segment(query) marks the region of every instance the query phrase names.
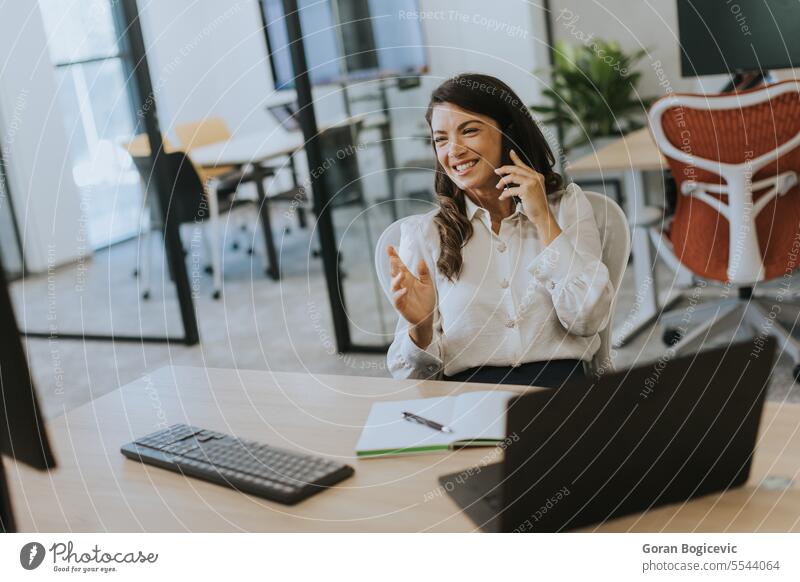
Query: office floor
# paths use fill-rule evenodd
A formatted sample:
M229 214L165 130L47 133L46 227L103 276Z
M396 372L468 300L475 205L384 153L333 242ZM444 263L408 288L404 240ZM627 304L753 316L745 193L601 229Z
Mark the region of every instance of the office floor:
M56 416L167 364L376 376L386 376L384 356L359 354L338 355L334 352L332 326L321 260L310 255L311 230L300 230L292 223L290 233L279 237L283 278L279 283L262 276L262 257L231 250L229 239L224 258L224 295L218 302L211 299L211 277L203 272L203 246L191 232L185 234L189 254L187 258L202 342L190 348L179 343L149 344L27 339L26 343L36 383L46 416ZM136 240L97 253L87 264L64 267L13 284L12 291L21 327L39 331L105 332L113 328L117 334L181 334L177 300L170 284L164 284L162 254L153 253L154 284L151 300L140 300L139 280L131 275L141 248ZM344 259L346 301L352 308L354 339L361 343L381 343L389 338L395 321L387 303L373 285L371 249L356 209L350 215L341 211L337 219ZM659 326L651 326L618 353L617 366L654 361L665 354ZM768 399L800 402L800 385L793 384L790 362L783 357L776 368ZM616 324L624 322L626 309L636 302L630 269L622 286ZM390 221L388 217L374 217L370 225L372 238ZM291 224L278 208L274 212L276 226ZM659 280L669 283L672 274L663 268ZM240 237L244 243L253 234L241 236L231 227L227 232ZM796 317L785 308L780 316ZM257 232L254 241L262 241Z

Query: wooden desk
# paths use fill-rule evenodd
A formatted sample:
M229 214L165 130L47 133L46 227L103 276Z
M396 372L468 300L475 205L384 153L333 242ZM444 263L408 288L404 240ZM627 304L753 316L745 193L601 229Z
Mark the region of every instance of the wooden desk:
M297 132L288 132L280 129L268 134L250 134L232 137L228 140L199 147L192 150L191 157L194 163L200 166L206 167L240 165L256 162L262 162L293 154L303 147L303 135Z
M651 135L649 128L645 127L628 134L586 155L567 166L567 172L577 178L590 176L604 181L611 178L621 183L625 205L624 210L632 229L632 263L637 298L636 313L615 330L613 342L615 347L621 347L652 322L661 312L666 310L683 296L682 289L671 287L663 299L659 297L659 291L649 231L651 222L660 220L660 213L648 208L646 200L643 173L649 171L662 171L668 168L667 160L661 154ZM691 286L691 278L681 271L678 276L680 286Z
M48 474L5 462L20 531L474 531L474 525L438 486L437 476L500 460L496 448L385 459L353 460L354 447L372 402L378 399L402 399L443 395L459 388L455 383L398 381L376 378L167 367L47 423L59 468ZM125 459L119 452L120 445L171 423L185 422L307 452L345 459L356 468L354 477L291 508ZM769 474L794 477L792 488L775 491L751 486L603 524L601 531L800 531L800 405L770 405L762 423L762 435L753 469L753 484Z
M568 165L569 173L586 173L593 172L597 173L613 171L626 171L633 168L642 171L659 171L668 168L667 160L661 154L656 145L648 128L644 127L628 134L616 140Z

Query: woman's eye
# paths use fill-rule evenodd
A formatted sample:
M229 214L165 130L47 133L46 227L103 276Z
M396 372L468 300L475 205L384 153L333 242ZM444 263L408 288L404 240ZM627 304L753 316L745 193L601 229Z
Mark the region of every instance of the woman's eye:
M466 128L463 133L466 134L471 134L477 132L477 128Z
M434 141L435 143L440 144L445 142L446 140L446 138L441 138L441 137L439 138L435 138Z

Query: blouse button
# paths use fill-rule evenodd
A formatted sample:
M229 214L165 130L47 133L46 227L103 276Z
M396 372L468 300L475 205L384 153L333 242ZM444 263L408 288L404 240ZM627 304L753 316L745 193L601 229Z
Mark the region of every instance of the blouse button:
M509 319L506 320L505 325L508 328L512 328L516 325L515 324L514 320L509 318Z
M502 253L503 251L504 253L507 247L505 243L504 242L500 242L497 246L497 250Z
M504 289L508 288L509 286L509 282L507 279L503 279L500 283L500 287Z
M556 286L554 282L552 281L550 281L548 285L551 290L554 290Z

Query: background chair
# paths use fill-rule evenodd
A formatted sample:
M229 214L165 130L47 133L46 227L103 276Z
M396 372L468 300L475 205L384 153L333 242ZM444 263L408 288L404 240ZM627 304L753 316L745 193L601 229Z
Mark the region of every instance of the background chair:
M203 146L228 141L233 137L223 117L206 117L199 121L178 124L174 126L174 132L178 139L181 148L191 159L193 149ZM248 168L242 168L224 165L208 167L194 165L201 180L204 184L211 180L216 180L215 186L218 196L221 200L234 195L241 184L253 181L253 177L250 173ZM238 229L242 232L246 232L252 220L246 219L238 222ZM231 244L232 250L238 250L241 246L238 240L234 238ZM248 251L251 255L254 249L249 248Z
M347 208L356 208L356 217L364 222L367 245L371 244L371 234L370 215L363 187L363 175L359 167L358 156L361 146L354 138L360 133L360 121L354 128L349 125L334 126L326 129L319 134L318 138L324 159L330 161L324 167L308 171L315 171L324 185L324 189L331 197L328 203L333 212L335 220L342 215L341 210ZM315 246L312 250L312 256L319 257L322 253ZM348 217L348 222L353 219Z
M628 223L624 213L617 203L603 194L584 191L591 205L600 234L603 262L609 270L610 279L615 291L611 306L611 313L608 324L600 333L601 345L591 361L585 365L587 373L597 375L614 371L611 349L611 333L613 325L613 317L620 288L630 253L630 232ZM378 239L375 252L375 270L381 286L389 302L393 305L393 294L391 290L391 265L385 250L389 244L399 248L402 224L411 217L405 217L389 225Z
M388 170L389 179L393 181L395 197L390 199L391 205L392 218L396 220L399 214L408 214L408 208L418 202L431 204L435 202L435 196L432 190L427 189L415 191L408 191L403 187L407 179L417 176L433 185L436 168L436 161L430 156L425 158L407 160L404 165Z
M221 142L227 141L233 136L222 117L207 117L200 121L184 123L175 125L174 132L177 137L182 150L191 156L191 152L194 148ZM236 166L215 166L210 168L198 167L196 169L203 183L208 179L222 176L237 171Z
M169 193L170 199L169 215L165 218L160 215L158 204L150 204L157 217L155 221L161 228L165 227L166 221L173 221L179 225L204 223L204 233L211 262L211 271L213 278L213 287L212 298L217 299L221 296L222 282L221 239L219 225L219 217L221 213L229 211L240 204L252 201L239 201L232 197L220 198L216 190L217 179L209 179L203 182L194 166L184 152L172 152L164 154L163 159L172 187ZM150 280L149 271L152 227L145 230L144 252L140 252L140 271L143 290L143 298L147 299L150 294ZM150 187L153 179L153 166L151 156L132 157L143 182L147 186L146 195L149 199L154 193Z
M128 153L139 171L143 195L143 203L140 210L138 233L143 234L149 247L151 229L159 222L157 206L152 204L154 196L149 195L152 191L149 174L146 178L141 172L139 166L136 162L137 158L145 158L150 156L150 146L147 134L140 134L133 137L130 141L120 143L121 147ZM137 265L132 272L134 277L144 277L149 281L149 264L143 263L141 255L137 258ZM176 151L167 136L162 135L163 153ZM145 299L149 298L149 290L144 295Z
M772 314L776 302L786 304L797 300L792 293L776 297L770 290L758 288L761 283L782 278L788 281L797 266L797 242L800 238L800 204L798 182L800 157L800 82L789 81L734 94L714 95L673 94L656 102L649 113L650 126L658 146L667 158L679 192L675 213L668 235L675 258L693 274L705 280L723 283L722 298L711 301L688 313L677 311L662 315L662 323L668 328L664 340L675 341L673 349L678 353L699 349L708 338L721 334L730 336L744 326L755 335L774 335L795 364L795 377L800 379L800 345Z

